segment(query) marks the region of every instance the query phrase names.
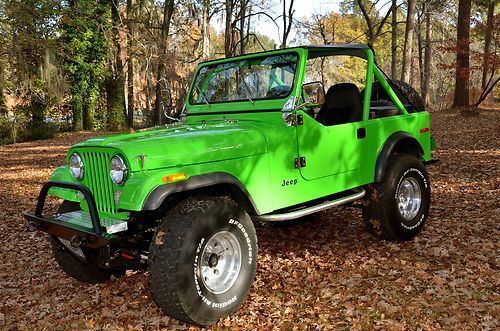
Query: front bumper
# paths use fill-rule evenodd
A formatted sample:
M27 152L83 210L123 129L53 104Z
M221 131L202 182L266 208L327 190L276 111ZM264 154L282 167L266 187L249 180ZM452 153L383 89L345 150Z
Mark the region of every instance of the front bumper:
M81 245L91 248L100 248L122 239L118 236L110 233L112 229L122 231L127 230L127 223L120 220L106 220L108 227L103 227L99 215L94 198L90 190L81 184L75 183L56 181L50 181L44 184L40 192L35 212L26 212L22 214L28 222L28 230L33 231L40 230L54 236L68 240L72 246L77 247ZM51 187L59 187L78 191L82 193L88 205L88 212L80 212L80 214L85 213L90 220L91 228L75 222L71 222L69 217L62 217L71 213L49 217L42 216L43 210L48 192Z

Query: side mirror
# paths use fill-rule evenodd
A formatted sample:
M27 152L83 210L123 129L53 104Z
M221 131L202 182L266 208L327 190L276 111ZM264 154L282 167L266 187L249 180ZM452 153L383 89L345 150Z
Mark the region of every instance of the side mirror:
M314 82L303 84L302 88L302 92L303 98L305 103L320 105L324 103L325 98L325 94L323 85L321 82L317 81L315 82Z

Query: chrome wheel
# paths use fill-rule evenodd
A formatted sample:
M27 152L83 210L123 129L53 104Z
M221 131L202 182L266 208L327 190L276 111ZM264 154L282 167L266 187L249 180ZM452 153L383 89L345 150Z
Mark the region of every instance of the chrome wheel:
M400 184L396 195L399 211L402 217L406 220L412 220L418 213L420 209L421 203L422 198L421 189L417 180L411 177L407 177Z
M241 246L237 238L233 233L226 231L220 231L213 235L208 241L201 254L201 262L199 269L203 283L208 290L215 294L221 294L226 292L233 286L237 279L241 268L242 257Z

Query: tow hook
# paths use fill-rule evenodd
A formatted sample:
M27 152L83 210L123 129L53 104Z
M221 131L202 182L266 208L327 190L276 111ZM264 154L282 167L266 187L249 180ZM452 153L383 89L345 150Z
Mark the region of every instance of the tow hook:
M77 248L79 248L81 245L86 239L75 235L76 236L71 237L69 241L72 247Z
M38 224L35 222L28 222L27 225L27 231L31 232L35 232L38 228Z

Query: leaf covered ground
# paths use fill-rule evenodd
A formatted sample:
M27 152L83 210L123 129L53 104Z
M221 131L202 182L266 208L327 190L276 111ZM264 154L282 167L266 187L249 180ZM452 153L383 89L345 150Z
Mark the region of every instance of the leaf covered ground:
M429 169L432 182L433 198L430 218L424 231L412 241L401 243L379 241L365 231L359 208L341 208L321 213L312 221L282 226L258 226L259 248L258 272L251 292L243 307L233 315L221 321L213 328L268 329L421 329L425 330L446 329L500 329L500 110L483 110L481 116L468 118L446 111L432 113L432 127L440 148L434 155L442 161ZM62 164L68 147L73 143L90 137L95 134L63 134L55 139L0 147L0 318L0 329L184 329L191 328L166 316L154 304L148 291L147 274L143 272L130 272L124 277L99 285L86 285L65 276L52 259L47 236L27 232L21 212L34 207L39 189L58 165Z

